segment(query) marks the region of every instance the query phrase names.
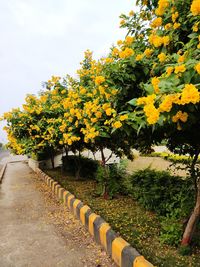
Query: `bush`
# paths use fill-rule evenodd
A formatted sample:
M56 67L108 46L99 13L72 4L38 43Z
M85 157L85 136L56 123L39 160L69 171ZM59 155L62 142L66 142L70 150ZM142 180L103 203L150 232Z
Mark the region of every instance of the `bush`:
M148 210L156 211L160 215L167 216L165 215L171 216L172 214L177 218L183 217L188 215L192 209L194 202L195 190L189 178L186 178L184 181L181 177L169 175L169 172L163 171L157 171L146 168L148 169L136 171L130 178L131 188L128 189L132 196L141 204Z
M70 155L71 156L66 156L62 158L62 164L63 170L70 174L74 176L76 176L77 171L80 170L80 177L85 178L94 178L99 164L98 161L80 156Z
M102 195L104 192L104 188L106 185L107 189L107 192L110 198L112 198L118 194L121 193L125 193L125 187L123 186L123 182L126 176L127 176L126 171L126 167L123 161L119 164L111 164L106 166L106 170L104 167L100 166L98 168L96 175L96 179L98 183L97 189L97 193Z
M157 171L146 168L148 169L138 171L133 174L126 183L126 187L128 192L134 198L144 207L149 210L155 211L160 216L161 224L160 241L172 245L178 245L181 239L182 234L183 230L183 221L187 221L188 216L193 208L195 200L195 189L192 182L190 178L182 179L181 177L175 176L170 175L169 172L163 171Z

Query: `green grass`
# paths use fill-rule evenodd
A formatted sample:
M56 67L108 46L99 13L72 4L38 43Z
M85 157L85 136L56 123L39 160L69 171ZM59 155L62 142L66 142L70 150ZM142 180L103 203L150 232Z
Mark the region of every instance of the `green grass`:
M193 248L193 253L189 256L181 256L178 252L177 248L166 245L159 242L160 225L158 217L154 213L147 211L131 198L127 196L118 196L117 198L110 200L106 200L101 197L96 197L96 182L92 180L85 180L77 181L71 176L65 174L61 174L61 170L57 168L58 169L46 171L46 173L56 180L65 188L75 195L78 198L88 205L97 213L105 219L117 233L119 233L125 239L143 255L152 263L156 266L170 267L174 267L178 266L183 267L200 267L200 249L196 248Z

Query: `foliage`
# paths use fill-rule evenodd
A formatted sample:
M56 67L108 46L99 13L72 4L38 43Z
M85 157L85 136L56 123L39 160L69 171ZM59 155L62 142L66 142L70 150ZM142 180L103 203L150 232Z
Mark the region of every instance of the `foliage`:
M147 209L155 211L161 215L175 216L177 218L188 216L189 213L194 204L194 193L195 189L191 184L190 177L184 180L179 177L171 176L168 172L162 171L157 171L153 170L146 168L148 169L136 171L130 178L130 182L132 186L131 192L129 191L134 198Z
M66 156L65 155L62 159L62 169L68 173L72 175L75 175L79 167L80 169L80 177L83 178L89 178L94 179L96 172L98 168L99 164L97 161L81 156L80 157L75 155L74 156L70 155Z
M164 217L161 222L161 226L160 241L167 244L172 245L176 245L177 247L180 243L182 235L183 229L182 225L178 220L177 222L177 218L169 217Z

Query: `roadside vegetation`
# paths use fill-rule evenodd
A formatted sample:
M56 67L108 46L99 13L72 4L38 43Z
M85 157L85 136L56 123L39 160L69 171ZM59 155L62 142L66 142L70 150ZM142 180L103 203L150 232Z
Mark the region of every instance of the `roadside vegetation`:
M109 202L117 193L130 195L142 206L158 215L160 220L162 216L158 238L161 242L180 246L179 251L183 254L189 254L198 236L198 222L200 218L200 171L198 161L200 153L200 123L199 119L200 109L200 0L137 0L138 12L131 11L127 14L121 14L120 26L127 29L127 34L124 40L118 40L105 57L95 60L91 51L87 50L78 70L76 78L67 75L63 78L54 76L44 84L45 88L36 95L27 95L22 109L18 108L4 114L2 118L7 120L8 148L17 154L26 154L39 160L50 158L54 169L54 155L59 151L63 152L68 160L69 151L78 156L75 160L76 171L75 176L77 180L81 179L81 152L88 149L93 153L99 151L101 155L101 163L96 172L96 177L98 188L96 193ZM112 154L133 160L132 148L136 148L144 153L149 153L152 146L164 142L172 153L183 156L190 155L185 167L189 176L185 179L170 176L166 173L155 173L149 170L139 173L128 180L129 187L125 187L119 176L120 171L116 167L110 168L107 163ZM110 149L110 155L105 155L105 149ZM192 259L190 255L185 261ZM158 202L152 201L154 197Z

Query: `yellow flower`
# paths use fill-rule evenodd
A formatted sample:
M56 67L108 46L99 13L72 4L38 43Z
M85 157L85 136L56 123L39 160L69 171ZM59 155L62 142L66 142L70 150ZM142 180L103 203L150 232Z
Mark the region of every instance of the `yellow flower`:
M119 121L117 121L113 123L113 127L117 129L117 128L121 128L122 127L122 123Z
M139 61L143 59L144 55L142 54L138 54L136 57L136 61Z
M97 122L97 118L91 118L91 122L93 123Z
M97 76L95 79L95 84L98 85L103 84L101 83L105 82L105 78L102 76Z
M162 112L170 112L172 108L173 100L173 99L172 95L168 95L164 97L164 99L159 106L159 111Z
M180 28L181 24L180 23L176 23L176 21L173 26L174 29L176 29Z
M158 56L158 58L161 63L165 61L166 59L167 58L165 53L160 53Z
M198 0L193 0L191 7L191 9L190 9L192 13L193 17L194 16L200 15L200 1Z
M199 75L200 73L200 62L195 65L195 69L198 73Z
M144 53L147 58L151 56L153 52L153 50L148 48L144 51Z
M180 63L184 62L185 58L183 54L182 56L179 56L178 61L178 63Z
M84 95L86 93L86 89L82 87L80 87L80 94Z
M118 56L119 54L119 49L115 47L116 48L113 48L112 52L112 56Z
M131 36L127 36L125 39L125 43L128 45L131 45L133 43L134 39L135 38Z
M110 103L106 103L102 105L103 110L105 110L110 107Z
M112 109L110 107L105 110L106 114L106 115L110 116L112 113Z
M96 116L98 119L102 117L102 113L99 111L97 111L96 114Z
M170 43L170 39L169 36L163 36L162 39L163 45L166 46Z
M120 24L121 26L125 24L125 20L123 18L120 22Z
M134 11L132 9L129 13L129 16L133 16L134 15Z
M175 69L172 67L167 67L166 71L167 75L167 77L169 77L173 71Z
M154 101L156 97L156 96L157 95L154 94L150 95L146 97L141 97L137 99L137 105L146 105L154 103Z
M115 60L112 58L105 58L105 62L107 63L111 63Z
M159 17L155 19L154 19L151 24L151 27L154 28L160 27L162 24L162 19L163 18Z
M164 26L165 30L170 30L172 26L172 25L173 24L169 23Z
M155 77L153 77L151 81L152 84L155 92L156 93L160 92L159 91L159 82L160 84L159 78Z
M122 115L119 117L120 122L121 121L125 121L124 120L128 119L128 115L126 114Z
M177 111L179 112L175 113L177 114L172 117L172 121L176 123L177 122L180 120L180 121L185 122L187 121L188 117L188 116L187 112Z
M172 21L175 22L179 15L179 14L180 13L176 12L172 14Z
M186 71L185 64L181 64L183 65L175 66L175 71L174 71L176 74L185 72Z
M117 46L118 44L119 46L123 44L123 41L122 40L118 40L117 42Z
M192 28L192 29L194 32L198 32L198 25L200 24L196 23L195 23Z

